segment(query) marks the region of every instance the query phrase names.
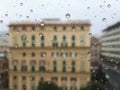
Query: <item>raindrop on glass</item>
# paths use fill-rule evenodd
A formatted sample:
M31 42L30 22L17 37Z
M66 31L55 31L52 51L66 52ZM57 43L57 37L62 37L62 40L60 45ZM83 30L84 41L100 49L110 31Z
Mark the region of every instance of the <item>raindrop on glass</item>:
M105 75L106 78L109 79L109 75Z
M112 6L109 4L106 6L109 8Z
M22 15L19 16L22 17Z
M69 19L71 15L68 13L64 16L68 19Z
M42 4L42 7L44 7L44 4Z
M40 26L44 27L45 23L42 21L40 24Z
M33 10L31 8L30 13L33 13Z
M105 18L101 19L105 22L107 19Z
M90 7L87 7L87 9L90 9Z
M100 5L100 9L102 6L103 5Z
M26 18L29 18L29 16L26 16Z
M23 6L23 3L20 3L20 6Z
M8 15L9 14L5 14L6 18Z
M3 22L3 20L0 20L1 25Z
M113 14L116 15L116 13Z

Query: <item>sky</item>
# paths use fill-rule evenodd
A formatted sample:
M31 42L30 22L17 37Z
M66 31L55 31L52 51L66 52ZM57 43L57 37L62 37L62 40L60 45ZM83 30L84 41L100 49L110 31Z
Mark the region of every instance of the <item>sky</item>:
M58 18L62 20L89 20L91 24L91 30L90 32L94 35L101 35L102 30L106 28L111 25L115 24L116 22L120 21L120 0L1 0L0 5L0 33L4 32L8 32L8 24L9 26L10 22L14 22L19 21L19 22L24 21L39 21L43 19L44 18ZM70 18L66 18L66 14L70 14Z

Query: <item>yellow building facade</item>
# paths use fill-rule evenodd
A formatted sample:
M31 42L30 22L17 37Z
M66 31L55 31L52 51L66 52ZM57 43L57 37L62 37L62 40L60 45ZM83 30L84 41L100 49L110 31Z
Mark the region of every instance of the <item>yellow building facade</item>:
M90 79L90 61L89 63L90 57L89 49L90 47L90 38L89 34L90 28L90 23L87 21L68 21L52 20L48 20L50 21L35 22L31 22L11 23L9 26L9 42L10 46L9 65L9 85L10 89L15 90L36 90L38 85L38 81L42 80L50 82L52 81L56 83L57 85L61 87L61 90L80 90L80 87L85 86Z

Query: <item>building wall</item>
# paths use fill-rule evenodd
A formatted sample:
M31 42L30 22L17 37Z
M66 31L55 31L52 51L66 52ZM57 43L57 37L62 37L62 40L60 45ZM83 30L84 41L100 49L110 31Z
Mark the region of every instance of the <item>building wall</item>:
M100 37L92 36L91 39L91 45L90 49L91 57L91 65L92 69L98 69L101 63L100 57L101 49L101 40L100 42L101 38Z
M59 24L57 24L51 21L49 24L49 22L45 22L45 24L44 28L40 27L39 23L34 23L30 24L26 23L18 24L10 24L10 39L9 37L10 44L10 48L9 69L10 69L9 73L10 83L9 82L10 89L20 90L25 87L25 86L22 85L26 85L26 89L24 90L32 90L31 85L32 87L33 83L36 89L39 81L40 81L41 77L43 77L45 81L51 81L51 78L57 78L56 82L60 87L65 86L67 86L68 90L70 90L71 85L72 86L76 86L77 90L82 86L86 85L90 78L90 65L89 58L90 60L89 52L90 42L89 33L90 25L88 22L84 23L79 22L75 23L74 21L70 23L66 22L66 23L61 22L63 21L59 21L58 20ZM67 43L67 46L60 46L63 41ZM54 35L58 36L57 37L57 41L53 39ZM56 41L58 43L57 47L56 45L52 46ZM30 80L31 76L35 78L34 80ZM26 39L22 39L23 35L25 35ZM63 40L63 36L67 36L65 40ZM23 42L26 42L26 46L23 46ZM75 37L73 41L72 39L73 34ZM41 42L42 43L44 42L44 46L41 46ZM32 35L36 36L34 37L36 38L32 39ZM65 28L67 29L63 29L63 26L67 27ZM22 66L24 69L27 68L27 69L23 71ZM71 46L73 42L75 45ZM74 77L74 80L70 79ZM44 36L44 41L43 39L43 34ZM27 63L22 63L24 61ZM16 80L15 76L16 77L18 78ZM74 69L72 72L72 68ZM22 80L25 79L26 77L26 80ZM22 27L25 26L24 28ZM26 66L25 68L23 67ZM32 69L34 68L35 70Z
M117 90L119 90L120 88L120 78L119 80L120 76L120 24L119 22L117 23L113 25L112 25L106 29L104 31L103 29L102 44L102 52L103 66L104 70L109 77L109 80L112 86Z

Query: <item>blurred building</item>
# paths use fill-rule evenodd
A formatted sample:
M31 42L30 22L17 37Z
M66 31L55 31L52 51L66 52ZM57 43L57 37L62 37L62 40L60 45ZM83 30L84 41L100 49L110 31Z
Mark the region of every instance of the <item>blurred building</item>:
M101 64L100 56L101 50L101 38L96 36L92 36L91 39L91 45L90 49L91 59L91 69L94 70L98 70L100 68Z
M8 53L9 49L8 44L8 37L5 35L1 35L0 38L0 89L3 88L7 88L8 86Z
M0 53L5 53L5 57L6 55L8 58L9 45L8 40L8 36L6 35L1 35L0 38Z
M104 30L103 29L102 42L102 53L103 67L106 74L106 76L111 84L115 89L113 90L120 90L120 22L119 22L115 24L111 26L110 26Z
M10 30L9 32L10 38L9 36L10 47L9 68L10 69L9 73L9 77L10 81L9 83L10 89L19 90L36 90L37 87L40 80L49 81L53 81L61 87L61 90L79 90L81 86L85 86L90 79L90 54L89 56L90 49L89 51L90 45L90 39L89 35L90 27L90 23L87 21L62 21L58 20L54 19L56 20L45 20L42 22L35 22L11 23L9 26Z

